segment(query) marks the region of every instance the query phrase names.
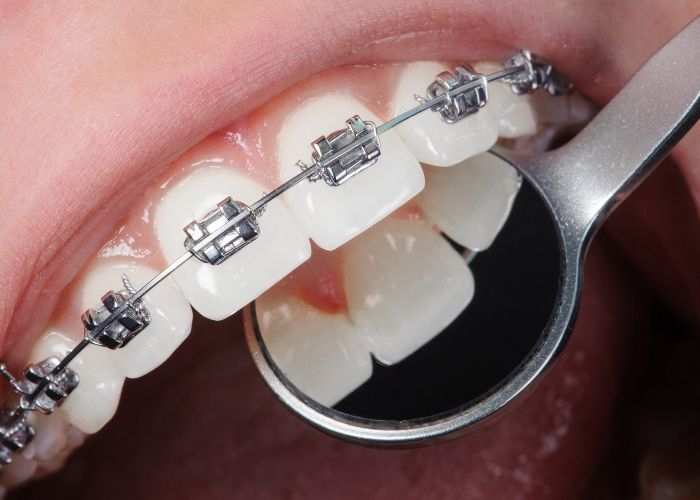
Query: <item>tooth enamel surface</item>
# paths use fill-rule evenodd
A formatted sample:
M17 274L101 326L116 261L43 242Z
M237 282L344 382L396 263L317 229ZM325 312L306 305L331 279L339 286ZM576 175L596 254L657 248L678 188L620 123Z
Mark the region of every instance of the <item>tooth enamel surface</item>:
M386 364L399 362L425 344L452 322L471 300L474 293L473 277L462 257L437 233L425 222L389 218L348 244L344 265L349 315L359 334L365 337L368 348L378 360Z
M381 155L376 163L339 187L332 187L323 182L303 182L285 194L286 201L302 226L316 243L323 249L333 250L382 219L423 189L425 181L420 166L403 142L392 132L381 135ZM301 104L284 120L278 136L278 162L281 179L287 179L300 172L295 163L300 159L309 165L312 150L310 143L321 135L327 135L345 127L345 120L356 114L366 121L382 122L354 98L341 93L327 93Z
M273 360L291 382L306 395L326 406L334 405L371 377L372 365L370 355L365 345L363 332L351 323L344 314L327 314L297 299L273 289L255 301L256 311L261 333Z
M171 279L166 279L144 297L143 303L151 314L151 322L147 328L140 333L124 347L113 352L114 365L127 377L133 378L142 376L156 368L165 361L190 333L192 321L192 310L182 293ZM124 289L121 274L126 274L134 287L138 289L157 274L158 270L141 265L126 263L109 263L96 266L88 271L81 285L81 303L84 309L98 305L100 297L110 289L117 291Z
M531 95L517 95L511 91L510 86L495 80L488 85L489 99L486 105L490 107L498 122L498 136L504 138L513 138L531 135L537 132L537 122L531 101ZM475 65L476 70L483 74L491 74L504 68L494 63L480 63Z
M78 387L67 398L58 411L65 416L66 420L85 433L94 433L100 430L112 417L116 410L124 380L123 376L113 362L113 351L95 346L89 346L71 362L70 368L79 374L80 380ZM46 333L35 346L30 358L31 362L37 362L52 356L64 357L78 342L62 332L54 330Z
M59 412L51 415L45 415L35 412L28 415L28 421L35 429L36 435L32 441L13 457L13 461L4 469L0 481L4 487L14 487L28 480L47 475L60 469L71 452L84 441L84 434L68 423Z
M498 120L491 107L489 102L476 113L452 124L445 123L437 112L426 111L397 126L396 131L414 155L420 162L438 166L451 166L465 159L488 150L497 140L499 127ZM394 96L394 114L396 115L416 106L415 95L425 96L427 87L435 80L436 75L443 71L452 71L453 69L441 63L433 62L414 62L406 65L400 75Z
M514 169L502 160L489 153L484 153L467 160L452 168L446 169L425 166L427 189L417 198L417 203L432 222L438 225L448 236L461 245L473 250L483 250L489 247L504 224L510 212L521 183L520 177Z
M259 219L260 235L258 239L217 267L193 258L173 274L173 278L191 305L205 317L215 320L226 318L254 299L310 257L310 242L300 229L288 208L279 200L274 200L267 208L263 216ZM214 209L220 201L229 196L236 200L249 204L263 196L264 188L245 175L227 168L209 166L195 171L170 189L158 205L155 218L156 234L162 251L167 261L173 261L184 253L185 234L182 229L189 223Z

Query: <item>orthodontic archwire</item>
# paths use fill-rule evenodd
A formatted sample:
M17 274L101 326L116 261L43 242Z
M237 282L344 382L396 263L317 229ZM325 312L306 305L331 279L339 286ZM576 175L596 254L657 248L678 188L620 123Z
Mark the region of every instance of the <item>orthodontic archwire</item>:
M425 97L415 95L418 105L378 126L355 115L345 121L345 128L320 137L312 143L312 165L297 162L301 172L263 196L249 206L228 196L212 210L185 227L185 253L137 290L126 275L122 275L123 289L117 292L110 290L101 297L101 305L84 313L81 318L85 337L62 358L53 356L27 366L19 378L14 377L4 364L0 364L0 373L9 383L15 394L10 404L0 411L0 470L12 462L13 454L20 451L34 438L36 431L27 418L33 410L49 415L56 410L79 384L79 375L68 366L78 354L91 345L115 349L124 347L150 324L151 316L141 300L146 294L192 257L212 265L220 264L254 241L261 233L258 221L268 203L303 181L323 181L330 186L339 186L377 162L381 154L380 135L407 120L429 109L438 113L444 122L451 124L479 111L488 102L488 83L498 80L509 85L515 94L520 96L544 87L552 96L567 93L573 89L572 84L557 72L549 62L527 50L521 50L507 60L503 69L488 75L479 74L469 65L457 65L453 72L441 72L428 87Z

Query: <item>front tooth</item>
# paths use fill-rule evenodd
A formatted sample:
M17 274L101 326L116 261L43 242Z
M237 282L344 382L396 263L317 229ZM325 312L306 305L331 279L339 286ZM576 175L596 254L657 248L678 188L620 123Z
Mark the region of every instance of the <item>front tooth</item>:
M221 320L233 314L310 257L311 252L309 240L299 228L288 208L278 200L269 205L260 220L260 237L224 263L215 266L191 259L172 275L174 279L191 305L206 318ZM263 195L264 188L243 174L230 169L211 166L199 169L171 188L159 203L155 218L156 233L163 255L170 261L174 260L185 252L183 227L215 208L218 203L228 196L245 203L251 203Z
M187 337L190 333L192 321L192 310L180 291L171 279L166 279L144 297L143 303L151 314L151 322L147 328L124 347L114 352L114 363L126 377L135 378L146 374L161 365ZM125 274L137 289L157 274L157 270L142 265L110 262L111 263L99 265L88 271L84 280L80 285L83 308L93 307L99 299L110 287L115 291L123 288L121 275Z
M361 332L343 314L327 314L274 288L256 301L256 313L261 334L272 359L290 381L303 393L323 405L332 406L338 402L371 377L372 363Z
M123 383L124 377L114 363L113 353L107 349L95 346L88 346L75 359L71 361L70 368L79 374L80 380L78 387L69 395L58 411L62 412L65 416L66 420L85 433L94 433L100 430L113 416L117 407ZM56 330L52 330L46 333L35 346L30 357L31 362L37 362L52 356L64 357L70 350L74 348L77 342L66 334Z
M469 159L450 169L445 169L425 166L427 189L418 197L417 202L427 216L435 223L451 238L458 243L473 250L482 250L490 246L508 217L521 183L521 178L511 166L490 153L485 153Z
M476 113L452 124L445 123L437 112L425 111L397 127L397 132L415 156L420 162L438 166L451 166L465 159L488 150L498 139L498 121L488 103ZM452 70L448 66L437 62L414 62L406 65L401 72L393 101L396 115L416 106L415 95L425 96L427 88L440 72Z
M426 343L446 327L470 302L474 292L473 277L464 260L447 242L427 224L421 221L401 220L392 218L375 227L348 245L344 265L349 315L360 334L365 335L368 347L375 357L387 365L400 361Z
M322 182L304 182L285 194L286 200L302 226L319 246L327 250L333 250L382 219L424 188L424 178L420 166L404 144L392 131L381 135L381 155L377 163L340 187L331 187ZM371 120L378 124L379 120L356 99L341 93L328 93L302 103L285 119L279 132L277 157L281 178L288 178L300 172L295 163L301 159L307 162L312 151L310 144L315 138L343 128L346 119L358 114L363 120Z
M490 107L498 122L498 136L504 138L514 138L531 135L537 132L537 122L530 95L517 95L511 91L510 86L499 81L490 82L488 87L489 97L487 105ZM479 63L474 66L481 74L491 74L504 68L493 63Z

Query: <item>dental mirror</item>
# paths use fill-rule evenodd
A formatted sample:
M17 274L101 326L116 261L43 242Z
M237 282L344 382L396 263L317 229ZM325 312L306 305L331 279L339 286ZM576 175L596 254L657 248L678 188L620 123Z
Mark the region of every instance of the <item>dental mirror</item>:
M608 214L639 185L700 117L700 19L695 20L651 58L607 106L572 140L556 150L527 157L497 146L489 154L516 169L524 179L508 220L489 250L477 254L469 264L476 283L475 295L463 313L438 336L403 360L388 367L372 357L372 378L331 406L319 403L299 389L285 374L267 348L254 303L245 310L246 335L255 363L272 391L290 410L318 429L351 441L384 446L429 443L475 430L528 392L556 358L564 346L575 321L581 289L582 267L589 242ZM331 371L318 377L342 377Z

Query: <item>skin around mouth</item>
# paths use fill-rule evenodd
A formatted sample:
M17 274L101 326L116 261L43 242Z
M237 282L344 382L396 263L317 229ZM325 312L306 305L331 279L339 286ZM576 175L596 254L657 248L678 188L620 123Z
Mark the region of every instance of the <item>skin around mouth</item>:
M349 11L329 21L308 16L318 8L310 5L270 6L266 4L226 6L211 4L197 6L197 13L181 7L141 13L137 5L116 13L105 9L90 14L89 24L77 12L10 7L6 20L14 28L3 35L2 45L32 47L33 59L2 61L15 77L0 84L12 104L3 115L18 126L2 130L0 141L9 152L9 170L1 188L9 237L1 259L7 281L1 300L5 355L18 367L24 363L32 332L43 326L61 290L112 231L116 222L160 170L187 147L296 82L326 67L346 63L418 58L493 59L506 54L511 47L526 46L549 57L591 97L603 103L656 46L682 25L697 6L689 5L656 17L653 4L632 9L630 24L640 28L643 19L665 19L663 29L650 30L644 41L632 40L589 13L596 6L572 4L567 9L551 10L531 23L521 21L535 15L512 5L498 20L484 3L437 3L430 17L420 17L425 6L389 4L382 7L400 21L393 24L365 17L374 7ZM330 488L331 480L356 465L358 477L370 476L369 466L379 455L320 440L290 422L292 430L288 440L264 448L265 440L231 439L233 444L252 451L253 458L241 456L240 462L262 475L265 457L253 453L258 449L271 449L279 469L295 455L294 443L313 447L308 461L280 479L294 478L295 491L312 493L317 488ZM406 470L419 470L429 478L431 468L423 465L433 453L444 467L446 488L470 487L475 493L487 490L457 457L469 451L467 441L429 452L398 455L392 460L393 486L364 481L366 491L397 491L408 486ZM660 275L638 249L640 245L622 245L662 293L680 289L689 291L673 302L682 314L697 311L696 269ZM558 448L586 455L580 478L549 489L556 493L575 491L590 471L599 447L580 452L587 437L600 437L607 415L593 411L613 398L609 392L580 412L596 421L595 430L581 430L582 437ZM630 325L616 323L636 293L624 290L624 299L610 300L609 323L579 328L577 336L598 339L601 333L628 330ZM264 418L249 417L246 427L264 434L270 418L286 419L258 394L251 404ZM509 436L504 425L471 441L486 454ZM682 186L692 182L692 136L678 152ZM322 457L331 448L339 469L328 468L319 479L301 480L312 475L314 457ZM610 257L594 258L590 266L625 289L625 277L609 268ZM691 262L693 245L669 245L670 262ZM586 299L595 304L607 296L591 277ZM531 469L527 477L553 478L560 470L556 466ZM217 490L228 483L206 480L206 470L190 484ZM668 209L685 214L696 208L697 190L692 190L687 204ZM650 234L668 240L659 223L642 216ZM521 416L521 421L529 421L534 436L552 424ZM62 31L81 24L87 44L79 44L77 35ZM592 370L606 364L618 366L612 349L608 359L591 362ZM513 472L509 477L514 491L528 491ZM261 492L252 479L238 491ZM144 494L152 486L123 480ZM560 34L552 40L542 36L545 27ZM46 60L75 62L57 69ZM692 235L698 221L684 215ZM173 444L160 449L174 454L178 447ZM262 33L283 33L270 41ZM587 61L597 60L593 75ZM502 462L506 470L517 471L517 467ZM513 19L522 29L512 33ZM508 449L508 457L517 457L516 449ZM23 30L30 23L43 29ZM132 57L136 46L144 57ZM54 210L42 211L49 201ZM189 421L201 412L191 411ZM243 26L241 18L254 21Z

